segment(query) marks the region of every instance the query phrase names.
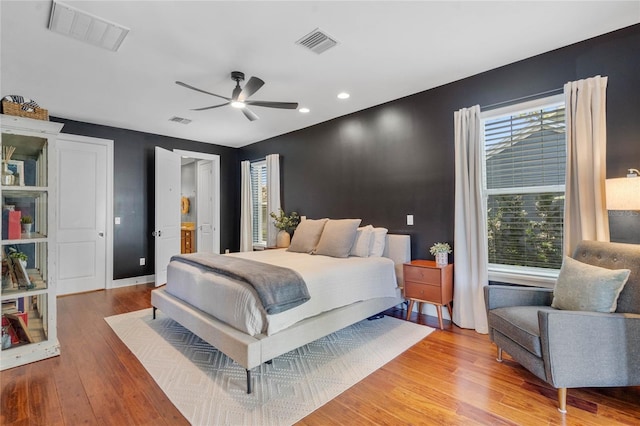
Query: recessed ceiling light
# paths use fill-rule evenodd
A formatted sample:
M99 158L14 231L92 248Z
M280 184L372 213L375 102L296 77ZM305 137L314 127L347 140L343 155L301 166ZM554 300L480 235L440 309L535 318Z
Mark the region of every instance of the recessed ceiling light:
M299 112L304 113L309 113L310 111L310 109L305 107L303 107L299 109Z
M350 97L350 94L345 92L342 92L337 95L337 97L340 99L346 99Z

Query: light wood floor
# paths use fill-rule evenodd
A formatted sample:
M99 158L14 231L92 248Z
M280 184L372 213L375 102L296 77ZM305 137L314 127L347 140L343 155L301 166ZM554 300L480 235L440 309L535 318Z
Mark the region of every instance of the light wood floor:
M463 425L480 424L503 425L577 424L586 425L640 424L640 388L570 389L568 393L568 414L562 415L555 409L556 392L507 357L502 365L495 361L495 349L486 336L445 323L445 331L437 330L421 342L301 421L302 425L410 424ZM154 424L181 425L187 422L106 323L104 317L150 307L150 284L58 298L58 330L62 356L1 372L1 390L0 425ZM414 314L412 320L437 328L437 318ZM402 318L406 312L397 309L387 313Z

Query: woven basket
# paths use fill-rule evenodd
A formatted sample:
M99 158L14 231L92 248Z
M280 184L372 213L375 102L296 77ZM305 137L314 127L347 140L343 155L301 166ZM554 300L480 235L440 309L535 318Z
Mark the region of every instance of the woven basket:
M15 102L10 102L2 99L2 114L24 117L35 119L48 121L49 119L48 110L41 108L37 108L31 112L22 110L21 105Z

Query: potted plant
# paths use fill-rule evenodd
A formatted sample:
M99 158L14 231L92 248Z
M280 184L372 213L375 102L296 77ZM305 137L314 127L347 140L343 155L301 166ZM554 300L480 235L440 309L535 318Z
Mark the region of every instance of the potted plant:
M28 215L26 215L21 217L21 219L22 229L23 233L30 234L31 232L33 221L32 217Z
M10 250L10 254L9 255L12 259L20 261L23 265L26 269L26 267L28 256L24 253L19 251L12 247L8 250Z
M447 243L442 243L438 242L430 247L430 253L435 256L436 264L440 265L444 265L448 264L448 254L452 252L450 245Z
M293 212L287 216L281 207L277 215L273 211L269 214L274 220L274 226L281 231L279 231L276 238L276 246L280 248L288 247L290 245L291 233L293 233L300 222L300 218L297 212Z

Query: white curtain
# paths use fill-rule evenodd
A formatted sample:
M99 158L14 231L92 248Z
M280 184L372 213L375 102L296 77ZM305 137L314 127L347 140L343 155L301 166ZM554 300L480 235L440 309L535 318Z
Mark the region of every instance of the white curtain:
M454 113L455 141L455 205L454 254L455 258L453 322L463 328L475 329L478 333L488 333L488 328L484 300L483 287L488 284L488 274L487 270L488 256L486 242L487 222L482 191L483 186L482 175L483 150L482 145L480 115L480 107L476 105L470 108L464 108Z
M251 174L250 161L241 161L241 212L240 235L240 250L241 252L253 250L253 226L252 213L253 209L252 202Z
M281 206L280 197L280 175L279 154L266 155L267 181L267 224L267 247L272 247L276 246L276 236L279 230L274 225L274 220L270 215L271 211L277 215Z
M596 76L592 78L567 83L564 87L566 115L567 152L564 224L564 253L570 256L580 240L609 241L609 230L605 192L606 166L606 95L607 77Z

